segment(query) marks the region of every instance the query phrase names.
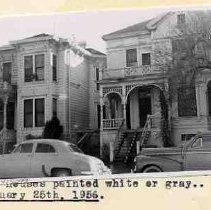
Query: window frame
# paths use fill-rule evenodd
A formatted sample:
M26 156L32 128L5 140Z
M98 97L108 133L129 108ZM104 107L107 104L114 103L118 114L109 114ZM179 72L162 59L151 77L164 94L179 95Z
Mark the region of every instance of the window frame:
M52 145L46 142L38 142L36 145L36 147L34 153L37 154L56 154L57 153L56 148ZM38 145L49 145L47 146L53 148L54 152L48 152L50 151L46 152L37 152ZM49 148L48 149L49 151Z
M32 100L32 126L25 127L25 111L23 111L23 119L24 117L23 123L24 121L23 127L24 129L31 128L43 128L45 126L46 118L46 98L44 97L36 97L34 98L25 98L23 101L23 109L25 109L25 105L24 104L26 100ZM35 107L35 100L37 100L38 99L43 99L44 101L44 121L43 126L36 126L36 122L35 122L36 120L35 119L36 115L35 110L36 112Z
M149 52L145 52L141 54L142 64L142 66L151 66L151 53ZM149 55L148 61L147 59L148 62L149 60L149 63L147 63L146 60L143 59L143 58L145 55Z
M9 83L11 83L12 79L12 70L13 68L12 61L6 61L8 62L3 62L2 66L3 76L2 74L3 78L3 81L5 81ZM9 81L4 80L4 65L6 64L10 64L10 68L9 77Z
M125 51L126 55L126 67L137 67L138 65L138 52L137 48L129 48L131 49L126 49L126 53ZM136 53L136 61L130 62L128 61L130 60L129 57L129 51L133 51L133 49Z
M54 97L53 99L52 97L52 116L55 117L53 116L57 117L58 109L58 99ZM54 104L55 101L57 103ZM54 109L54 107L55 108L55 112ZM54 106L55 104L55 107Z
M43 53L27 54L23 56L23 60L24 76L24 82L28 83L29 82L41 82L45 80L45 71L46 55L43 51ZM36 56L40 56L38 55L43 55L43 61L44 59L43 68L43 77L42 79L38 79L37 72L37 68L41 68L40 67L36 67ZM27 82L26 77L25 59L26 57L32 57L32 68L28 68L28 69L32 69L31 73L30 78Z
M51 57L52 61L52 81L57 82L58 77L57 72L58 67L57 69L58 61L58 56L56 54L52 54L52 59ZM54 59L55 57L55 61Z
M100 79L100 68L99 67L95 67L95 74L96 86L96 90L99 90L100 88L99 83L98 83Z
M197 103L196 86L194 85L190 85L192 86L184 87L186 86L182 87L181 87L177 89L177 107L178 117L196 117L198 113ZM187 96L191 96L191 99L194 100L194 105L196 106L195 109L195 113L189 114L188 115L187 112L188 111L184 112L184 98L187 98ZM182 92L184 91L189 91L189 94ZM190 91L190 90L194 92L192 94ZM185 113L186 113L187 114L183 114ZM189 112L191 112L190 110ZM193 97L195 98L192 98Z

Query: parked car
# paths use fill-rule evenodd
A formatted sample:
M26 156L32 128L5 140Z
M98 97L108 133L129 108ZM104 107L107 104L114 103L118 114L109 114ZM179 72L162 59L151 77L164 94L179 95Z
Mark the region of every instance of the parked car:
M135 161L134 159L135 165L134 172L138 173L141 172L145 173L154 172L161 172L182 171L207 170L211 170L211 133L202 133L193 137L188 141L179 147L163 148L143 148L140 153L140 154L136 156Z
M110 174L110 171L104 164L100 159L84 154L76 145L63 141L51 139L40 139L38 140L31 140L25 141L16 146L16 148L11 152L13 153L0 155L0 178L8 178L31 177L58 176L86 175L97 175Z

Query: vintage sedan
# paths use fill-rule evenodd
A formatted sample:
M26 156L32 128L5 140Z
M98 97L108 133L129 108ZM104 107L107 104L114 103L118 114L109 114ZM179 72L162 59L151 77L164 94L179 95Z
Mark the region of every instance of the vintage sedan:
M104 164L100 159L84 154L76 145L63 141L51 139L40 139L38 140L29 140L19 144L10 154L6 154L0 155L0 178L40 177L59 176L87 175L97 175L110 174L110 171Z
M135 165L134 172L138 173L141 172L145 173L154 172L161 172L182 171L186 171L207 170L211 170L211 133L202 133L197 135L190 140L184 143L181 147L163 148L143 148L138 156L134 159Z

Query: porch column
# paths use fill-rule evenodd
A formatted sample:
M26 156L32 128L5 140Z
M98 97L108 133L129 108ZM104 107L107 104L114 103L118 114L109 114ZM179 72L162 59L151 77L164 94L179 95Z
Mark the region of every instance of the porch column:
M122 98L123 112L124 126L126 129L126 89L125 85L123 85L122 90Z
M103 107L104 103L103 102L103 97L102 90L101 88L100 95L100 155L101 159L103 155L102 151L103 141L103 136L102 138L103 132Z
M7 125L7 108L8 100L8 96L5 96L4 101L4 118L3 125L3 129L6 129Z

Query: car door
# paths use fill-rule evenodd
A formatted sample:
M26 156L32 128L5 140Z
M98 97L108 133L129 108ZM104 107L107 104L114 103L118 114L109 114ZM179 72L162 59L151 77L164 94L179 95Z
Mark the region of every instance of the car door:
M48 143L42 143L42 142L36 144L36 148L31 161L31 177L42 177L49 176L49 168L53 167L54 165L58 160L58 153L53 145L52 145Z
M185 168L183 169L188 170L211 170L211 137L201 136L199 136L195 139L194 139L192 143L186 149L184 156L185 154Z
M0 158L0 177L3 178L15 178L30 177L30 173L31 169L30 169L32 153L33 151L33 143L23 143L25 144L20 144L12 153L3 155Z

